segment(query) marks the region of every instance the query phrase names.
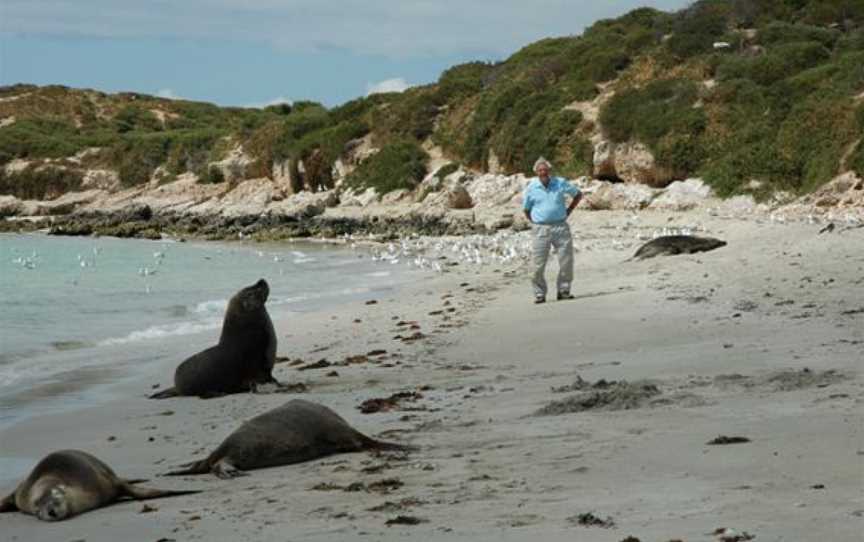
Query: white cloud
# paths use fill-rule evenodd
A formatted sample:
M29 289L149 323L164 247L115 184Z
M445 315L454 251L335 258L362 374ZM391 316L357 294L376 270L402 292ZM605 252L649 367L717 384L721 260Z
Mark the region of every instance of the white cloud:
M169 88L164 88L156 91L156 96L159 97L174 100L178 100L182 98L176 94L174 90Z
M330 0L189 0L168 3L164 0L138 0L134 3L114 0L3 0L4 22L0 31L24 34L121 38L141 38L208 39L224 41L264 42L289 52L345 50L358 54L404 57L464 53L501 57L543 37L578 34L596 19L617 16L637 7L648 5L665 10L678 10L691 0L542 0L537 4L520 0L401 0Z
M371 83L367 84L367 89L366 96L379 93L402 92L411 86L405 79L400 77L401 78L393 78L381 81L373 84Z

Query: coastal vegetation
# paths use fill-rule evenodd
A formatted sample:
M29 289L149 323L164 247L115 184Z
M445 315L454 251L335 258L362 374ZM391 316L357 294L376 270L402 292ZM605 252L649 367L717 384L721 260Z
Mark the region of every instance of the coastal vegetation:
M210 104L127 93L112 94L54 86L15 85L0 90L0 166L21 158L33 165L3 170L0 192L25 197L45 196L80 186L81 168L115 169L123 186L169 181L185 172L195 173L202 182L274 176L274 167L286 167L295 191L332 188L334 165L363 136L377 151L346 176L345 184L358 188L373 186L380 191L414 187L426 172L424 144L435 143L452 162L478 170L527 171L538 154L550 158L566 176L591 175L597 138L615 144L642 143L673 178L701 177L723 196L747 192L763 197L779 190L800 194L810 192L845 170L864 175L864 44L864 0L701 0L674 14L643 7L616 19L598 21L578 36L546 38L523 48L502 62L471 62L447 68L435 83L393 93L371 95L331 108L309 101L258 108L220 107ZM239 147L252 161L234 176L213 165Z

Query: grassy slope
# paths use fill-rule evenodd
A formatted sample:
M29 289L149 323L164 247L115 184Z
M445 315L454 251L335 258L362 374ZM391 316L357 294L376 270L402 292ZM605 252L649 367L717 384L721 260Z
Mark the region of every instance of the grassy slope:
M157 166L164 165L169 176L191 170L212 183L222 180L206 167L239 141L256 161L246 172L247 177L269 176L274 160L304 161L306 189L331 186L330 168L350 140L368 134L386 151L374 156L348 180L354 186L410 187L423 175L421 142L430 137L455 161L483 170L493 154L507 172L526 171L539 153L551 158L566 175L590 174L592 149L587 137L599 128L613 142L639 141L651 148L661 165L681 177L700 175L723 195L752 190L765 194L781 189L801 193L812 190L847 168L864 175L864 144L858 144L864 124L864 0L703 0L673 15L644 7L614 20L599 21L578 37L549 38L527 46L500 64L468 63L447 69L436 84L354 100L331 110L309 101L262 110L231 108L131 94L112 95L60 87L8 87L0 90L0 118L15 115L16 122L0 129L0 164L17 157L62 159L92 146L102 149L87 156L84 166L117 168L125 185L147 181ZM81 181L74 171L32 167L15 176L0 175L0 192L38 197L73 188ZM616 92L600 111L599 127L564 105L595 99L601 88ZM714 50L715 40L731 43L728 49Z

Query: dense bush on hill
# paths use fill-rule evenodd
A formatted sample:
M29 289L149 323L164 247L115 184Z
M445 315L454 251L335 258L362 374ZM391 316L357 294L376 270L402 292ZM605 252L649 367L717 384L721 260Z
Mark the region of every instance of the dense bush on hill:
M578 36L548 38L528 45L502 62L469 62L444 70L436 84L355 99L332 109L310 100L253 109L165 99L131 93L108 95L97 91L22 85L0 88L0 119L15 117L0 128L0 166L14 159L61 159L95 146L103 151L88 154L88 165L117 169L125 186L146 182L160 165L170 177L191 170L205 182L222 182L221 170L208 166L239 144L254 162L242 172L248 178L273 175L273 164L288 165L296 190L332 187L332 168L351 140L368 135L381 150L348 180L354 186L376 186L384 191L417 183L424 154L419 145L430 137L453 162L484 170L494 163L506 173L527 172L538 154L550 158L563 175L591 174L594 137L600 132L613 142L639 141L651 149L658 163L679 177L701 175L722 194L753 192L766 195L780 189L806 193L848 167L864 173L864 144L858 144L864 123L864 0L700 0L673 14L642 7L618 18L598 21ZM76 181L34 171L4 182L5 187L34 183L33 193L47 193ZM598 119L581 112L600 108ZM728 42L729 47L714 48L714 41Z
M362 162L358 168L348 176L347 181L348 185L359 189L374 187L381 194L400 189L410 189L416 187L426 174L427 153L413 140L405 139L391 143L369 158Z

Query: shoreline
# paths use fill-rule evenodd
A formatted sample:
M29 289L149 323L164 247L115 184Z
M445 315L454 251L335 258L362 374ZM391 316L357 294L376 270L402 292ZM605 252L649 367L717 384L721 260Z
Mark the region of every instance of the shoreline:
M0 430L25 419L70 409L79 409L103 403L122 395L123 383L148 379L155 373L172 375L175 366L193 352L213 345L218 339L222 315L217 311L215 318L198 314L197 306L225 304L235 290L225 290L223 298L204 297L185 305L187 317L132 322L133 312L127 320L133 327L119 328L112 333L84 337L77 334L74 340L33 343L25 350L7 351L9 364L0 367L9 379L0 389ZM366 249L356 252L340 247L337 252L328 251L323 244L305 241L288 244L261 243L237 245L226 242L202 242L195 243L206 253L218 253L222 250L239 250L233 258L249 259L250 265L259 266L255 252L275 250L281 254L296 250L308 252L313 259L321 257L317 249L325 249L325 260L352 260L345 269L364 269L363 276L356 277L338 289L319 292L305 287L295 291L285 289L274 269L261 271L270 282L281 287L275 293L268 310L275 321L291 321L372 296L385 295L415 281L422 272L412 268L370 263ZM35 245L40 253L47 250L46 245ZM62 276L62 272L52 277L51 285ZM330 272L340 274L340 267L332 267ZM60 336L71 332L65 329L58 332ZM33 247L26 239L21 245ZM100 274L91 279L101 281ZM161 290L164 283L154 286ZM34 234L10 234L25 236Z
M150 477L155 487L206 489L199 496L153 501L155 512L143 513L141 503L117 504L53 526L19 514L2 517L11 540L114 540L139 533L179 540L285 539L322 540L367 535L379 541L413 536L445 540L622 540L629 535L644 540L718 540L709 533L722 526L755 535L757 540L821 539L842 542L857 540L864 519L864 501L860 493L864 455L860 353L864 340L863 228L819 234L819 224L784 224L720 218L698 211L633 216L628 211L573 216L576 244L576 300L532 306L525 268L464 267L409 286L370 305L360 302L311 314L290 326L276 322L280 356L312 363L326 357L331 367L300 372L289 363L278 363L274 376L289 383L303 382L309 389L303 394L239 395L205 401L185 398L160 401L142 399L152 383L130 383L128 398L101 407L33 419L0 432L0 457L24 462L60 448L83 447L105 460L121 475ZM291 466L255 471L238 480L222 481L210 476L167 479L156 475L208 452L242 421L297 396L327 404L365 434L421 446L406 458L349 453ZM643 235L678 225L697 226L696 232L725 239L730 244L713 252L623 263ZM579 378L593 387L600 381L646 381L660 392L623 409L593 408L555 415L536 416L543 407L599 388L579 389ZM412 389L423 397L396 410L365 415L356 408L362 400ZM368 483L396 477L405 485L388 493L313 490L319 484ZM720 435L748 437L751 442L723 447L705 444ZM425 338L404 341L400 321L416 322ZM579 514L614 520L608 529L579 524ZM399 515L418 517L421 524L388 527L385 523ZM367 353L387 349L387 358L374 363ZM367 362L342 364L347 356L366 355Z

